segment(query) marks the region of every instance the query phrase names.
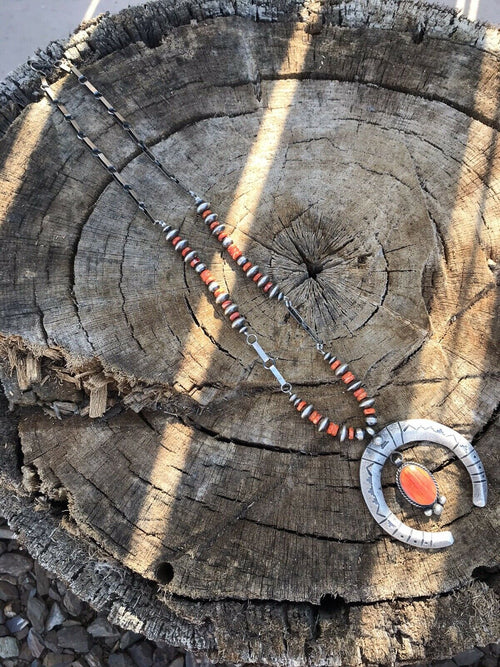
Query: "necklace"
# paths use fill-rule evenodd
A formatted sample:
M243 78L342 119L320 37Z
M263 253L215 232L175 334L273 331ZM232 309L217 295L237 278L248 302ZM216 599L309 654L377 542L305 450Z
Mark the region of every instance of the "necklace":
M278 370L274 358L264 350L231 297L217 282L207 266L179 230L152 215L147 205L131 185L127 183L113 164L85 133L48 83L44 71L31 64L32 69L41 75L41 89L74 130L77 136L152 223L161 227L166 239L180 256L185 264L196 272L233 328L244 336L247 344L252 347L266 369L270 371L291 404L302 418L330 437L336 437L342 442L356 439L360 441L370 438L360 462L360 487L368 509L377 523L395 539L420 548L441 548L453 544L453 537L450 531L433 532L414 529L399 520L385 502L381 480L382 469L388 459L397 467L396 482L401 495L411 504L422 509L426 516L441 515L446 499L440 492L436 481L431 472L420 463L404 461L400 451L416 442L427 441L443 446L453 452L466 465L472 484L474 505L481 507L487 503L487 482L484 468L475 449L462 435L450 428L430 420L412 419L395 422L376 432L377 419L374 398L369 396L364 386L345 363L331 352L325 350L325 345L272 278L259 269L237 246L207 201L191 190L169 171L139 137L128 122L77 67L66 61L58 61L53 65L75 77L107 111L158 169L172 182L193 200L197 213L231 259L268 298L283 303L291 316L314 341L316 348L335 375L356 400L364 419L364 426L341 424L315 410L314 406L293 392L292 386Z

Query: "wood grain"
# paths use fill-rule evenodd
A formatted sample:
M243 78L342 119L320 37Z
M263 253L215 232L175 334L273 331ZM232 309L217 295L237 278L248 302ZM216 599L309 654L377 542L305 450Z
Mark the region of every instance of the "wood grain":
M1 243L0 329L5 360L2 383L18 424L19 444L8 434L0 507L44 565L72 582L76 591L123 625L189 648L207 651L213 659L266 664L398 664L435 659L496 639L498 620L494 571L498 567L497 466L498 341L499 35L496 29L469 24L449 11L412 2L354 2L229 4L159 2L101 19L40 57L50 59L65 52L131 123L180 181L207 197L243 251L279 283L331 350L350 363L377 401L381 424L419 416L443 422L472 439L485 465L492 495L487 509L472 508L467 471L442 450L422 445L411 453L433 470L449 500L439 526L451 526L456 544L445 552L424 553L391 541L372 520L362 502L357 472L364 443L341 443L320 434L298 418L241 336L227 327L199 281L87 151L45 99L32 101L36 78L24 68L0 90ZM53 85L78 122L148 202L154 215L179 228L231 295L282 372L305 398L337 420L358 421L356 406L280 303L270 301L229 264L201 224L185 194L155 170L73 77L61 76ZM389 469L384 478L388 503L405 521L425 530L439 527L402 502ZM97 581L104 562L113 570L108 583ZM43 499L42 519L33 511L35 498ZM55 546L45 536L49 523L57 533Z

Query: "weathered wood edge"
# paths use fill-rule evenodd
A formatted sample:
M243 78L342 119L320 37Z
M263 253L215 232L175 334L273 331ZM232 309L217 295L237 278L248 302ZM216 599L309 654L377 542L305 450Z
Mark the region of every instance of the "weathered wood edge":
M249 0L222 0L218 3L211 0L157 0L146 5L125 9L115 15L104 14L79 26L69 38L52 42L44 49L38 49L32 57L42 66L50 66L63 55L77 64L94 63L111 52L140 41L153 48L170 29L196 21L234 15L258 21L276 21L299 20L313 25L317 23L348 28L377 28L387 30L395 29L411 33L415 41L420 42L425 38L449 40L494 54L500 54L500 29L483 22L472 22L458 15L457 10L416 0L370 0L362 5L355 0L276 0L260 0L256 2ZM4 134L9 126L27 105L39 98L39 77L26 62L15 69L0 83L0 137Z

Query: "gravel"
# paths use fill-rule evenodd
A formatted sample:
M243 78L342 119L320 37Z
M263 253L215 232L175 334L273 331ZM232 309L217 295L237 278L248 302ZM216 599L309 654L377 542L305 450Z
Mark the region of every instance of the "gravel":
M17 542L14 534L0 517L0 667L122 667L209 667L213 664L206 659L165 644L151 642L141 635L112 625L102 614L98 614L72 593L62 581L56 579L37 564ZM419 667L498 667L500 663L500 644L490 644L483 648L476 647L460 654L449 660L417 666ZM226 662L225 667L237 667Z

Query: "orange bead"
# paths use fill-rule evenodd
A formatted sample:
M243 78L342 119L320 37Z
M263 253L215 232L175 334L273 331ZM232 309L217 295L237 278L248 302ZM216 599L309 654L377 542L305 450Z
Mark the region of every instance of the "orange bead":
M398 472L398 482L402 491L411 501L419 505L426 506L433 505L437 499L437 486L430 472L422 466L411 463L403 464Z
M313 411L309 417L309 422L310 420L313 424L317 424L320 420L322 417L322 415L315 410L313 410Z
M211 276L210 272L207 268L200 273L200 277L203 282L208 283Z
M327 433L333 437L337 435L339 429L339 425L335 423L331 422L330 423L327 428Z
M216 220L217 221L212 222L209 227L211 230L215 229L215 227L219 226L220 222Z
M330 364L330 368L333 370L335 370L341 365L341 361L337 359L337 360Z
M242 269L245 273L252 265L252 263L248 261L242 267Z
M208 215L212 214L212 211L209 209L208 209L202 213L202 217L204 218L208 217Z
M227 250L229 255L233 258L232 259L236 261L242 254L241 250L234 244L232 244Z
M269 291L273 284L272 282L267 282L263 289L264 293L265 292Z
M217 237L219 241L221 241L229 235L225 232L221 232Z
M240 317L240 313L237 311L236 311L229 316L230 321L234 321L236 318Z
M351 382L355 379L355 377L352 373L352 372L349 371L342 375L342 379L345 384L349 384Z
M349 440L353 440L354 439L355 431L353 427L349 427L348 432L348 438Z
M354 396L356 397L358 401L360 401L367 397L367 393L365 389L361 388L359 388L359 389L353 392Z
M297 410L300 412L307 404L307 402L305 401L300 401L297 406Z
M173 238L172 241L171 241L174 246L180 241L182 237L181 236L177 236Z
M376 412L375 408L374 408L370 407L372 408L367 408L363 410L363 413L366 415L372 415L376 413Z
M256 282L262 277L262 273L257 272L253 277L252 279L255 283Z
M184 258L191 250L191 248L188 246L181 251L181 254Z

